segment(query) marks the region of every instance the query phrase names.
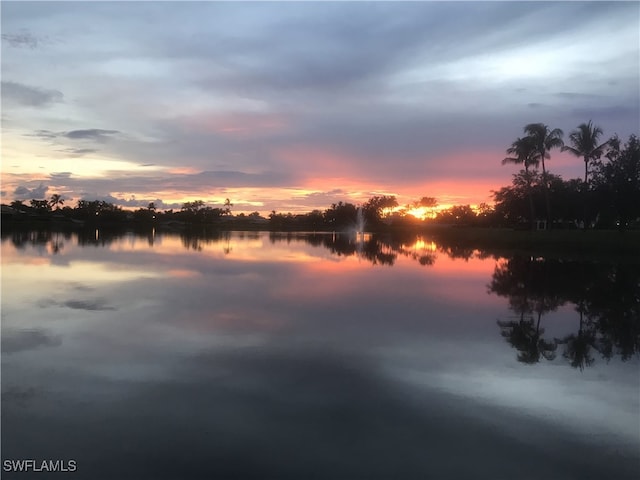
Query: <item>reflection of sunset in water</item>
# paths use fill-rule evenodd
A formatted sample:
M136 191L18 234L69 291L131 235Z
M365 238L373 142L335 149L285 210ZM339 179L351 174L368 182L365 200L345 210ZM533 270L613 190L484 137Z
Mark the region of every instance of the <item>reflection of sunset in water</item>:
M240 438L244 452L256 436L277 444L272 427L291 432L296 444L328 429L326 440L351 436L365 443L376 442L376 451L412 448L405 431L423 447L426 433L438 429L427 443L446 452L457 452L470 424L478 434L464 449L484 458L492 454L494 442L525 446L516 454L515 469L530 456L530 446L550 451L549 438L562 444L572 459L590 449L592 460L602 455L594 445L580 444L572 450L576 438L586 438L626 451L637 445L637 359L620 360L619 348L632 355L636 345L619 338L615 322L624 311L633 311L634 270L623 265L577 264L526 257L501 259L481 250L435 241L426 235L401 239L386 235L322 234L235 232L199 236L182 233L116 234L104 231L66 235L62 249L49 249L56 236L47 233L7 235L3 230L2 252L3 432L8 432L6 444L24 456L43 438L43 452L49 455L49 444L64 444L88 465L95 445L111 460L120 453L111 440L125 435L151 451L166 432L185 444L205 444L209 431L230 433L218 437L223 448L230 448L226 438ZM590 308L600 340L610 342L612 358L592 360L578 373L572 347L580 341L576 291L562 285L598 285L598 291L607 291L615 277L617 289L630 285L620 296L623 310L596 297ZM538 365L522 365L518 359L555 339L564 339L554 360L529 355ZM19 405L11 400L26 392L47 392ZM389 441L389 426L401 422L403 434ZM528 319L535 308L541 312L541 329ZM549 292L549 279L568 279ZM561 451L553 460L572 468ZM340 421L329 422L326 412L336 413ZM553 391L554 395L531 395L540 391ZM571 363L562 354L565 350L573 355ZM502 465L502 455L495 454L496 465Z

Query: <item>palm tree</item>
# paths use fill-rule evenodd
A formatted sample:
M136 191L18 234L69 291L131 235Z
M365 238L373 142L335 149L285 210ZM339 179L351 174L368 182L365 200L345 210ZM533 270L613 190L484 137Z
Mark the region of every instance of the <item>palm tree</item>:
M582 123L568 136L573 146L563 146L561 150L570 152L576 156L583 158L585 165L584 188L584 214L583 223L585 230L587 225L587 206L588 184L589 163L597 160L601 157L609 143L608 141L598 145L598 138L603 134L603 130L599 127L592 124L591 120L587 123Z
M49 199L49 204L52 208L56 206L56 210L60 210L60 205L64 205L64 199L58 194L52 194L50 201Z
M506 151L507 155L513 155L502 160L503 165L510 163L519 164L523 164L525 168L525 175L527 183L527 192L529 200L530 214L531 228L534 229L535 221L535 212L531 188L531 177L529 174L529 167L537 167L539 163L539 159L536 154L535 146L531 137L522 137L516 139Z
M593 125L591 120L587 123L582 123L568 136L573 146L562 146L561 151L568 151L578 157L582 157L585 163L585 174L584 183L586 188L588 180L588 169L589 163L599 159L602 155L609 144L608 140L598 146L598 139L603 134L603 130L598 126Z
M525 126L524 131L530 139L534 146L535 158L542 163L543 184L545 195L547 210L547 225L551 227L551 210L549 197L547 176L545 160L550 158L550 150L554 148L560 148L564 146L562 138L564 132L560 129L556 129L550 130L548 126L542 123L533 123Z

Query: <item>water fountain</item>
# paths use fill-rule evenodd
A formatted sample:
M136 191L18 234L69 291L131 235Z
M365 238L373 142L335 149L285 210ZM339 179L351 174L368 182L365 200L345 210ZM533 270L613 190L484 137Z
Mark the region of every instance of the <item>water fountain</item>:
M364 213L362 207L358 205L356 212L356 221L355 228L356 240L356 244L359 254L363 247L365 236L364 227L365 229L365 222Z
M358 206L357 208L356 219L356 234L364 234L364 226L365 222L362 207Z

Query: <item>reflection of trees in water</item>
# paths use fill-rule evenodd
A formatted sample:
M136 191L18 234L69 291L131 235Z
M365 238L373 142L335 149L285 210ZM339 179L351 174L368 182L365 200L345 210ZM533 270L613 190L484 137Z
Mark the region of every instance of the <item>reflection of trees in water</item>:
M543 338L544 330L540 325L541 315L539 315L534 327L534 321L533 317L522 318L517 321L498 321L501 331L501 335L506 338L510 345L518 350L518 361L531 364L539 362L541 356L548 360L555 359L557 346L555 342L549 341Z
M3 232L2 239L9 237L16 249L23 249L27 246L42 249L47 249L54 255L59 253L63 250L65 242L71 239L71 232L64 232L45 230L14 230L9 232Z
M180 232L180 238L183 246L188 250L201 251L205 245L211 245L219 242L224 238L224 234L229 232L211 231L201 231L203 232L185 230Z
M541 326L541 321L544 314L555 310L563 303L553 292L553 282L549 277L544 262L539 259L526 260L521 258L516 258L507 262L503 262L496 267L490 286L490 291L508 297L510 309L520 315L518 320L498 321L502 336L519 352L518 360L524 363L538 363L542 357L548 360L555 359L556 343L544 338L544 330Z
M414 235L405 237L386 235L381 236L369 234L305 234L290 232L271 232L269 238L272 243L281 242L303 241L311 245L328 249L333 255L346 257L353 256L369 261L374 265L382 265L393 266L400 255L416 261L421 265L426 266L434 265L436 259L435 244L426 245L424 241Z
M315 240L315 245L321 245L337 256L355 256L368 261L375 265L382 265L393 266L398 256L398 248L388 241L383 241L375 236L371 235L363 236L356 234L338 234L334 235L313 235L308 237L316 237L311 243Z
M592 347L597 349L596 342L596 333L593 328L594 324L590 322L585 326L584 317L584 307L581 305L576 308L580 316L579 332L568 335L561 339L557 339L556 342L565 346L563 357L568 360L571 366L583 370L585 366L589 366L593 365L595 361L592 355Z
M100 228L93 229L85 229L77 231L78 245L83 246L98 246L102 247L111 245L115 241L125 236L128 232L121 230L115 230Z
M582 369L595 363L594 355L596 351L606 361L618 355L625 361L640 353L640 268L632 263L625 262L611 263L584 262L516 256L497 264L489 287L489 292L509 298L509 308L519 316L519 320L497 321L501 334L515 348L519 351L518 360L527 363L537 363L541 357L551 359L551 353L558 345L563 347L563 356L572 367ZM573 304L578 315L577 332L552 341L543 337L544 329L540 328L541 319L546 314L567 303Z

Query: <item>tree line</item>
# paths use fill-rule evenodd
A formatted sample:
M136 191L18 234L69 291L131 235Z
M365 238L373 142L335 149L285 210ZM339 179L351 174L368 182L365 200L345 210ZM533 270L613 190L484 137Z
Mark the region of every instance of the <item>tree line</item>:
M509 156L502 160L502 164L515 164L525 167L513 176L512 185L494 192L494 220L513 225L529 222L530 228L535 229L543 218L547 228L569 222L579 222L582 228L627 228L637 223L640 216L640 143L636 135L631 135L624 145L616 134L605 141L600 141L604 130L590 121L579 125L569 136L569 144L564 144L562 129L552 129L543 123L529 124L524 127L525 136L517 138L506 151ZM569 152L584 162L584 179L572 179L567 181L547 170L545 161L549 160L553 149Z
M63 219L92 224L148 224L221 225L246 228L253 225L266 226L273 230L341 231L354 228L360 214L369 230L373 231L393 227L409 229L432 224L519 228L523 229L550 228L630 228L640 226L640 142L634 134L624 143L616 135L602 142L603 129L589 121L580 125L570 133L567 145L563 140L563 131L538 122L524 126L524 135L516 139L507 149L502 164L514 164L522 167L513 177L511 184L492 192L494 205L483 203L473 209L470 205L458 205L439 210L437 198L426 196L401 207L394 195L373 196L361 205L340 201L323 210L318 209L302 214L272 212L264 219L259 212L231 214L233 204L227 198L223 205L214 207L201 200L185 202L179 210L159 211L152 201L147 207L130 211L105 201L78 200L75 209L66 205L61 195L55 194L48 200L33 199L27 204L17 199L10 205L17 214L10 219L28 216L43 219ZM584 177L566 180L547 169L552 150L568 151L584 163ZM426 218L418 219L409 213L418 208L426 213ZM3 221L8 217L3 209Z

